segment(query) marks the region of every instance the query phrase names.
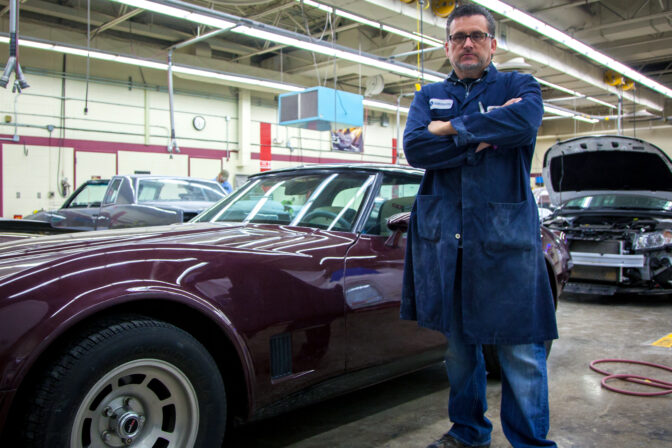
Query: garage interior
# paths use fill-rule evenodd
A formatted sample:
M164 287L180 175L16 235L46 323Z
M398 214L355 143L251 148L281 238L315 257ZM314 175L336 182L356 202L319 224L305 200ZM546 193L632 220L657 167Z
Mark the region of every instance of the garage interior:
M374 162L406 164L400 139L416 84L438 81L451 70L443 49L446 16L456 4L452 1L350 0L0 0L0 61L4 70L0 92L0 217L24 217L36 210L57 208L71 192L88 179L143 172L213 179L220 169L227 169L236 188L252 173L310 163ZM545 110L532 167L532 185L540 181L544 153L553 143L581 135L622 135L640 138L656 145L672 157L672 1L666 0L523 0L503 2L481 1L496 17L498 49L493 59L499 71L515 70L533 74L541 84ZM655 343L672 332L672 303L669 296L579 296L564 294L558 305L559 338L549 358L551 437L562 447L670 447L670 396L631 397L601 387L602 376L587 367L593 360L618 358L670 365L671 347ZM448 429L446 406L449 386L440 365L291 413L233 429L228 442L233 447L424 447ZM361 152L333 151L329 131L280 124L279 96L319 86L363 96L364 143ZM489 416L495 426L492 448L509 447L498 423L499 384L489 380ZM618 371L672 381L669 372L628 365ZM11 58L11 27L19 36L18 54Z

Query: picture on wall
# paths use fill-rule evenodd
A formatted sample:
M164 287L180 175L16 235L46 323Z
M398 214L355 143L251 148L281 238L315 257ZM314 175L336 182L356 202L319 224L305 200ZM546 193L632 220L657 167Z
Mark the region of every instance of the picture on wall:
M363 127L349 127L351 128L340 129L331 131L332 146L332 150L355 152L363 152Z

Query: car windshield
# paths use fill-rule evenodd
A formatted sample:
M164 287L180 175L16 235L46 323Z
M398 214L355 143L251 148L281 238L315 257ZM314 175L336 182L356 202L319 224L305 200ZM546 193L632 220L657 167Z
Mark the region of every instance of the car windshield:
M104 182L87 184L76 196L72 198L67 206L69 208L79 208L93 206L99 206L107 189L108 182Z
M611 209L628 209L666 211L672 210L672 202L665 199L652 197L629 195L613 195L603 195L587 196L571 200L566 203L564 208L585 210L610 208Z
M298 226L314 227L323 229L349 231L352 227L368 192L375 178L374 174L358 172L335 172L331 171L286 175L280 174L253 178L235 193L198 216L193 222L216 222L269 223Z
M138 203L180 201L202 201L213 202L219 200L224 196L224 192L219 190L213 185L193 180L171 179L151 179L140 179L138 185Z

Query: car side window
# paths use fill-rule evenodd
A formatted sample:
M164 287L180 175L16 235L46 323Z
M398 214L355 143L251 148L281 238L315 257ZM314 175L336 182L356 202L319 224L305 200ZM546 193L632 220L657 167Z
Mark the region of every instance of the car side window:
M122 182L122 179L117 178L112 181L104 197L103 204L112 204L116 202Z
M391 233L387 226L387 219L393 215L399 213L411 211L416 195L419 189L421 178L420 176L411 176L394 173L384 173L382 182L379 190L374 200L374 204L370 214L365 223L363 233L373 235L389 236Z

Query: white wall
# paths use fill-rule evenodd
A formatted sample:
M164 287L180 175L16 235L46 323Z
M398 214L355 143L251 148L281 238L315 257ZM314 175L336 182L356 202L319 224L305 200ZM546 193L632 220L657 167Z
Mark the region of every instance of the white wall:
M16 215L25 216L43 208L58 208L64 200L60 188L60 180L66 177L71 186L73 182L73 148L65 148L27 145L3 144L2 156L3 202L4 217L12 217Z
M76 188L88 180L96 178L101 179L107 179L116 174L116 154L110 153L89 152L79 151L75 153L75 183L73 188Z

